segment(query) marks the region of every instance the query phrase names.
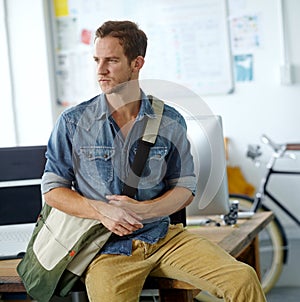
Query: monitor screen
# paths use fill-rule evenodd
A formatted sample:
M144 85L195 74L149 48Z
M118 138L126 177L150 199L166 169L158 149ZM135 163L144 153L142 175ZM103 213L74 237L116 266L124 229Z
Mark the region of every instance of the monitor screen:
M29 185L27 186L14 186L3 188L0 187L0 225L20 224L25 223L32 223L36 221L42 207L42 198L41 194L40 185Z
M46 160L45 156L46 146L28 146L24 147L18 147L0 148L0 225L4 225L35 222L42 207L42 198L40 185Z
M42 177L46 160L45 155L46 150L46 146L42 145L43 146L20 146L16 147L0 148L0 181L18 180L25 179L37 179Z

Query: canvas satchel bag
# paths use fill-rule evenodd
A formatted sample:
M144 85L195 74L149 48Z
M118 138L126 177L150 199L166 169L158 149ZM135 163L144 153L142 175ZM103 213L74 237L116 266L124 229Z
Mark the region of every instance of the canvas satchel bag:
M23 282L27 292L31 297L40 302L48 301L55 293L61 296L67 295L73 286L79 279L86 268L110 236L111 232L106 229L99 221L80 218L66 214L45 204L42 210L30 241L27 248L26 254L18 266L17 270Z

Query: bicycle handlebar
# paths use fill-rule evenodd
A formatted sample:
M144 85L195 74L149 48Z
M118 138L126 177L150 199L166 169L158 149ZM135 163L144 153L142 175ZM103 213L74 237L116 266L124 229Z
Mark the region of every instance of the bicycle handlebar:
M277 152L281 150L285 149L285 145L283 144L278 144L273 141L267 136L264 133L261 138L261 139L263 142L264 143L270 145L275 152Z
M276 153L277 152L281 150L284 151L290 150L288 151L300 151L300 143L292 143L278 144L273 141L268 137L264 134L262 136L262 141L266 144L270 145Z
M274 158L283 157L286 151L300 151L300 143L290 143L280 144L276 143L267 136L268 135L263 134L261 138L263 142L264 143L270 146L274 151ZM248 157L257 162L257 158L261 156L262 154L261 150L259 145L248 145L247 156ZM294 158L294 155L293 157L290 158Z
M290 143L286 144L286 150L296 151L300 151L300 143Z

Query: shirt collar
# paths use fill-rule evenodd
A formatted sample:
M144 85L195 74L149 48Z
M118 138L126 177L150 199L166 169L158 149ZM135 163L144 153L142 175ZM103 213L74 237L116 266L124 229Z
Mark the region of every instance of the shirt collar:
M141 90L141 106L138 114L136 120L138 121L142 120L145 115L149 117L150 118L155 118L156 116L151 105L151 103L148 96ZM110 116L110 112L105 95L104 93L100 94L100 102L99 100L97 111L96 109L95 119L98 120L104 119L109 117Z
M150 101L149 97L142 91L141 92L141 105L140 110L138 114L136 119L137 121L142 120L145 115L149 117L150 118L155 118L155 114Z

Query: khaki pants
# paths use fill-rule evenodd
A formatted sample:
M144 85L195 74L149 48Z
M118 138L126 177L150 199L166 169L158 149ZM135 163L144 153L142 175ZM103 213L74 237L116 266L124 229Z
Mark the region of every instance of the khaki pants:
M89 301L94 302L138 302L144 282L148 275L178 279L190 283L196 287L219 297L223 297L225 301L240 302L258 302L266 300L255 271L249 266L236 260L219 247L204 238L189 232L180 225L171 225L166 237L160 240L155 244L150 244L137 240L133 242L133 251L131 256L102 254L98 256L90 265L86 274L86 284Z

